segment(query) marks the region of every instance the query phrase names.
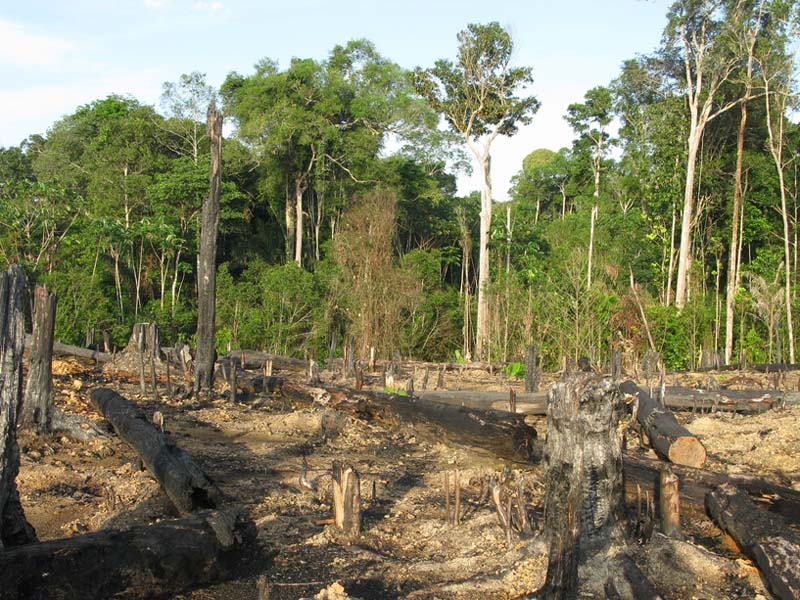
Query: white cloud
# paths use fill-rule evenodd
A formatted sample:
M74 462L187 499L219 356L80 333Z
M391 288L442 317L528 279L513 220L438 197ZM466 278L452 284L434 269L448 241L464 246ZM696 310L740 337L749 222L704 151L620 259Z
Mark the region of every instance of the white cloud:
M27 31L22 25L10 21L0 20L0 63L20 67L44 67L56 65L62 62L66 54L75 46L70 40L38 34Z
M194 3L193 8L198 11L206 12L211 13L217 13L223 9L223 3L218 0L213 0L211 1L199 1Z
M92 78L77 79L69 83L38 86L16 90L0 89L0 114L14 114L14 119L0 128L0 147L16 145L31 134L42 133L61 117L72 113L80 106L113 94L131 95L145 103L154 103L158 98L161 86L157 83L166 79L165 73L143 70L128 73L124 75L102 75Z
M157 10L164 8L168 4L169 0L144 0L145 7L150 9Z

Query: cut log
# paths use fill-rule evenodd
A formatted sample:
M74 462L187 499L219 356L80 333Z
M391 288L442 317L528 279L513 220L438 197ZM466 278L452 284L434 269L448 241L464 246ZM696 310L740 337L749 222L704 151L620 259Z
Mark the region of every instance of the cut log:
M104 531L4 550L0 550L0 599L52 600L103 600L107 598L146 598L171 596L190 587L223 579L242 561L242 549L255 539L255 525L236 509L225 511L207 511L182 519L162 521L152 525L135 527L122 531Z
M667 387L664 403L667 408L673 410L736 412L742 414L759 414L784 403L784 393L777 390L742 391L736 390L720 390L716 391L698 390L682 387ZM452 404L462 404L473 407L501 409L507 407L507 395L503 392L479 390L475 391L431 390L414 392L416 397ZM526 392L517 392L517 411L525 414L542 416L546 415L547 401L547 392L530 393Z
M779 390L699 390L685 387L667 386L665 390L665 404L667 408L707 412L705 411L735 412L743 414L759 414L774 407L782 406L785 401L784 393Z
M619 386L622 393L635 397L637 403L636 418L648 435L651 444L658 454L673 463L695 467L700 467L706 462L706 450L702 443L692 434L678 423L674 416L669 410L658 405L652 397L644 390L631 381L626 381Z
M20 501L16 480L19 469L20 456L16 433L18 417L22 398L22 367L25 335L23 310L26 281L25 274L19 266L12 264L7 273L0 273L0 548L36 541L36 533L26 519Z
M119 436L139 454L144 465L158 481L179 512L186 514L199 509L216 508L221 501L221 493L211 480L183 449L179 448L169 437L157 430L141 412L130 402L112 390L105 388L96 388L89 393L93 405L112 426Z
M430 427L430 437L440 441L442 433L450 442L488 451L498 457L515 461L538 461L541 457L541 446L536 437L536 430L525 423L524 415L510 413L506 411L479 409L436 402L409 396L331 386L313 387L286 380L281 387L281 393L291 400L306 404L316 402L342 410L364 419L396 425L410 423Z
M54 341L53 346L53 354L56 356L62 356L83 358L90 359L96 362L108 362L112 359L112 355L108 353ZM32 335L26 335L26 347L32 345Z
M756 507L744 492L731 485L722 485L707 496L707 506L710 514L717 522L734 540L744 553L754 560L773 594L782 600L795 600L800 597L800 537L790 529L782 518Z
M707 470L688 467L673 464L670 469L680 480L679 490L682 509L705 513L705 496L722 484L730 484L747 492L759 505L769 508L770 511L781 515L796 527L800 527L800 492L756 477L741 475L728 475ZM653 498L659 482L663 461L634 456L627 453L624 457L624 467L626 482L630 486L640 485L643 493L648 490Z

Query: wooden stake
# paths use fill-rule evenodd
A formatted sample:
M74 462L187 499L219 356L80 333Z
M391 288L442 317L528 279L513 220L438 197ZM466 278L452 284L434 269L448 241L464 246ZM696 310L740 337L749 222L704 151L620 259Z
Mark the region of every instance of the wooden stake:
M444 474L444 484L445 506L445 520L446 522L450 520L450 501L449 478L449 473L447 470Z
M516 413L516 392L513 388L509 388L509 412Z
M460 520L461 489L460 486L460 473L458 469L456 469L454 479L454 504L453 521L453 525L458 525Z
M370 348L369 366L369 370L372 374L375 370L376 354L376 350L374 346Z
M265 361L264 366L264 375L270 378L273 374L273 361L270 359Z
M145 372L144 353L144 342L145 344L144 324L137 324L133 327L136 332L137 351L139 359L140 373L140 393L143 398L146 394Z

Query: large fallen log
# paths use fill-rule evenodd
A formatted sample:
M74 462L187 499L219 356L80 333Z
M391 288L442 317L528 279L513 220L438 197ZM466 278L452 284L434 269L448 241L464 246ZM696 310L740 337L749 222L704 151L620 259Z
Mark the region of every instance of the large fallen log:
M0 551L0 600L14 600L86 600L114 598L146 598L170 596L189 587L222 579L242 560L242 548L255 539L255 525L236 509L223 511L205 511L186 518L162 521L152 525L138 526L122 531L102 531L64 539L26 545Z
M679 488L682 510L705 513L705 497L719 486L727 484L735 486L747 492L754 501L774 513L781 515L795 527L800 527L800 491L779 485L761 478L737 474L729 475L708 470L677 465L671 465L671 470L679 479ZM624 473L629 488L639 485L642 493L648 492L654 498L664 461L624 454Z
M53 343L53 354L59 356L75 356L75 357L91 359L97 362L109 362L113 356L109 353L97 351L77 346L62 343L55 340ZM26 337L26 347L32 343L32 337L29 333Z
M673 410L687 410L703 412L736 412L742 414L759 414L776 406L782 405L784 401L784 393L778 390L759 390L755 391L727 390L712 391L678 387L666 387L664 403L667 408ZM415 391L414 396L419 398L452 404L458 404L478 408L508 409L509 392L494 391L450 390ZM543 416L547 413L547 392L530 393L518 391L516 395L516 405L517 411L525 414Z
M672 413L667 409L661 406L644 390L631 381L626 381L619 386L622 393L635 397L637 404L635 415L638 422L645 430L653 447L660 456L676 464L700 467L706 462L706 450L702 443L690 432L679 424Z
M133 404L112 390L105 388L95 388L90 393L92 404L113 427L119 436L138 453L149 472L156 478L179 512L186 514L199 509L216 508L221 500L221 492L211 480L183 449L179 447L167 436L154 427Z
M712 390L700 390L691 388L672 386L666 386L664 403L667 408L674 410L688 410L704 412L734 412L744 414L759 414L775 407L783 406L785 399L784 393L780 390L732 390L728 389Z
M785 522L781 517L757 508L747 494L733 486L726 484L718 488L707 496L707 506L710 514L717 522L734 540L744 553L754 560L764 577L771 591L782 600L795 600L800 597L800 537L787 527Z
M342 410L365 420L393 424L412 423L433 428L435 440L442 434L451 443L487 450L498 457L516 461L537 461L541 459L542 448L534 429L525 423L524 416L506 411L487 410L453 405L401 395L331 386L314 387L287 380L281 385L281 393L291 400L307 404L316 402Z

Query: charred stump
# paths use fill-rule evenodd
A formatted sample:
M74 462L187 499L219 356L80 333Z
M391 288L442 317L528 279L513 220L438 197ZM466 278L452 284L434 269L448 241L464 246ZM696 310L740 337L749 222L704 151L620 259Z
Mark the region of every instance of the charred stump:
M186 514L199 509L216 508L221 500L221 493L211 480L183 449L179 447L167 436L161 432L130 402L112 390L105 388L99 388L91 390L90 397L93 405L113 427L119 436L137 452L146 468L158 481L179 512Z
M623 398L613 380L582 373L554 385L550 393L545 451L547 491L545 499L545 534L549 547L549 560L543 597L550 599L574 598L578 596L578 563L588 555L600 552L622 538L623 502L622 440L618 424L624 409Z
M0 273L0 548L25 544L36 541L35 531L25 517L16 485L16 479L19 469L20 456L16 433L17 422L22 399L22 369L25 334L23 310L26 281L25 274L19 266L13 264L6 273Z
M21 415L21 423L33 427L38 433L48 433L52 431L53 396L52 375L52 363L54 328L57 302L56 296L48 291L47 286L36 286L35 290L31 344L28 351L28 374Z

